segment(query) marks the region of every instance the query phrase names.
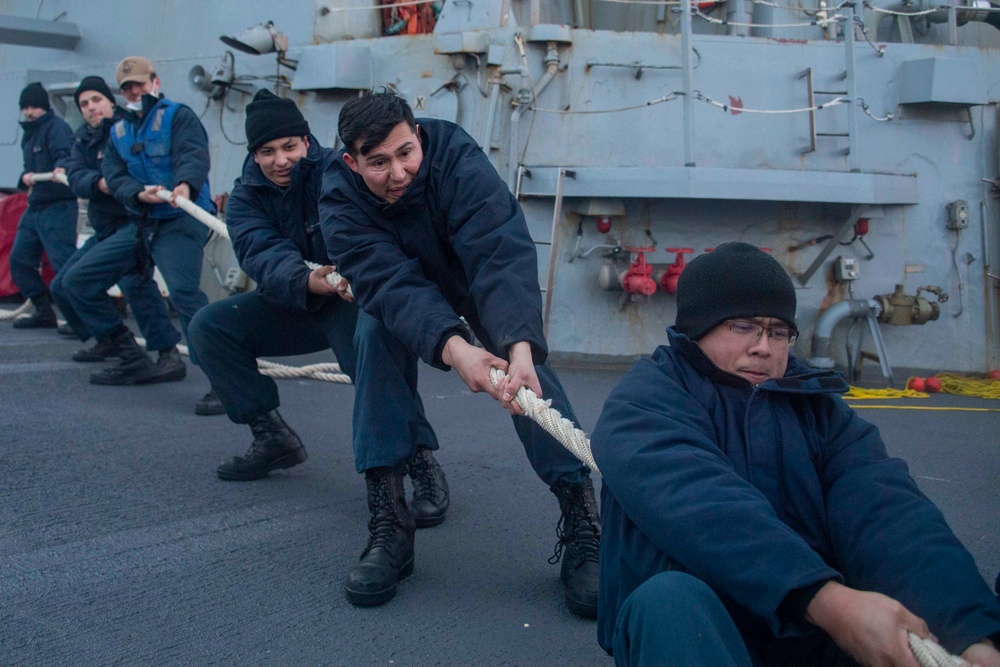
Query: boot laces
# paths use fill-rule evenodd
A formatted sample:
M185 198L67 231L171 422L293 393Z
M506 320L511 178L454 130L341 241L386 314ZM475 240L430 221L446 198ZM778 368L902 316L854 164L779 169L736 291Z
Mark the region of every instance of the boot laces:
M408 460L408 470L413 486L413 500L428 500L436 503L438 494L438 480L427 458L419 450Z
M576 498L571 496L567 499L556 529L558 539L553 554L547 561L551 564L557 564L561 559L565 547L574 561L576 569L586 562L598 562L600 535L600 528L586 498Z
M400 522L393 505L388 482L383 478L378 478L372 491L375 501L371 511L371 517L368 523L369 535L368 543L363 553L362 558L374 548L381 547L391 554L394 553L392 546Z

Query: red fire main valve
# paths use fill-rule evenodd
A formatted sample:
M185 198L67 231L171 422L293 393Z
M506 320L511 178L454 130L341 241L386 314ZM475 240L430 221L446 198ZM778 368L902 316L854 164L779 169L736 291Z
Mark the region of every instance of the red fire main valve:
M637 294L649 296L656 292L656 282L652 278L653 266L646 263L645 252L651 252L655 249L651 247L630 247L626 249L636 254L636 259L629 267L621 280L624 291L630 294Z
M676 253L675 261L666 268L661 277L660 284L663 291L669 294L676 294L678 281L680 276L686 265L684 255L695 252L693 248L685 248L673 247L665 249L667 252Z

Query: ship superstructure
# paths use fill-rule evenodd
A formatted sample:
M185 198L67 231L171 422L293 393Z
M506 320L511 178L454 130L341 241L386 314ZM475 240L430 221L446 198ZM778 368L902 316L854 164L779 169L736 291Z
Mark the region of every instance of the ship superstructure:
M72 117L72 88L86 74L110 76L119 57L139 52L158 63L165 93L200 112L213 140L213 191L228 191L243 159L243 111L256 87L273 87L299 102L320 142L336 144L336 115L345 100L375 86L396 90L410 101L417 115L456 121L475 137L521 202L537 245L550 348L558 357L592 362L640 356L662 342L674 315L673 287L686 262L723 241L739 239L768 249L792 275L798 289L800 337L796 352L818 364L857 369L864 361L913 368L983 371L995 367L999 352L995 269L998 90L1000 86L1000 12L984 0L833 3L817 0L734 0L684 3L649 0L449 0L424 3L359 1L173 3L171 12L151 4L51 0L45 3L5 2L3 13L77 27L80 39L70 48L2 45L0 70L9 100L27 81L41 80L54 92L65 91ZM10 137L0 178L12 184L20 171L14 105L0 120L0 135ZM243 284L222 252L214 270L205 271L216 297Z

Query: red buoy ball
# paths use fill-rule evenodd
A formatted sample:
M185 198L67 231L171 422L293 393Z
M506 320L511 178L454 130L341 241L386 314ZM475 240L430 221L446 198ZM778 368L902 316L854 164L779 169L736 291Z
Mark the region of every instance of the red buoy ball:
M925 382L925 388L927 392L932 393L937 393L941 391L942 387L941 381L939 378L931 376L927 378Z
M988 374L988 378L991 379L996 380L1000 379L1000 369L996 369L998 370L991 370Z
M911 377L907 383L907 389L920 392L924 392L926 384L924 379L920 377Z

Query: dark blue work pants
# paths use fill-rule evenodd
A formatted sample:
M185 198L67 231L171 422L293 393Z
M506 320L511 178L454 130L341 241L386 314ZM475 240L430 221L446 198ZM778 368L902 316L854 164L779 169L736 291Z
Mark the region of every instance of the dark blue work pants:
M618 611L612 649L616 665L620 667L655 667L701 665L724 665L738 667L858 667L858 663L838 647L830 637L818 629L809 634L778 639L760 636L760 622L756 626L758 646L751 646L747 636L742 634L721 600L709 586L695 576L671 570L653 576L633 591Z
M96 338L104 338L114 332L123 322L116 312L110 320L106 308L106 291L124 277L140 270L136 254L136 223L131 223L122 227L98 244L73 266L70 275L63 279L62 294L68 299L86 330ZM203 258L203 248L209 233L208 228L187 215L163 221L149 220L143 226L142 242L165 281L170 293L170 300L179 317L182 330L187 339L188 324L195 313L207 303L207 297L199 288ZM191 363L199 364L195 350L190 349Z
M54 271L58 273L76 249L78 204L76 199L55 201L40 205L29 204L19 222L9 261L12 280L25 298L34 299L47 292L40 271L42 252L46 254Z
M521 416L512 416L516 432L524 448L531 465L540 479L551 487L559 481L579 482L589 475L589 469L579 459L536 423L527 417ZM535 369L543 394L543 399L552 401L550 407L558 411L561 416L571 421L579 428L579 423L569 402L564 389L547 360L544 364L536 365ZM486 350L492 354L501 358L505 356L493 343L486 332L479 327L473 327L475 334Z
M633 591L619 610L613 642L613 656L618 667L663 667L697 665L723 665L735 667L752 667L753 663L738 629L721 601L708 585L693 576L679 572L663 572L649 579Z
M276 382L258 371L256 359L260 357L301 355L332 349L342 369L355 383L352 439L357 471L394 465L409 457L417 445L434 450L438 448L437 439L426 419L417 389L417 359L373 318L359 309L356 304L331 297L319 311L310 312L274 305L257 292L233 295L209 305L197 313L189 328L190 344L197 350L202 367L232 421L242 424L280 406Z
M180 342L180 335L171 322L168 310L150 269L146 281L136 272L123 276L117 283L124 297L133 310L138 325L146 342L147 349L151 351L168 349ZM50 291L55 302L68 323L81 341L86 341L91 335L72 303L67 296L67 282L73 292L88 291L76 283L84 278L72 269L94 249L100 240L92 236L67 260L50 285ZM90 320L103 322L100 330L113 330L121 320L117 310L105 290L100 302L94 301Z

